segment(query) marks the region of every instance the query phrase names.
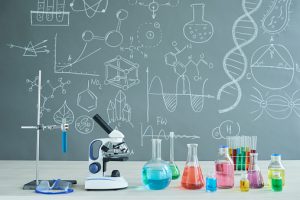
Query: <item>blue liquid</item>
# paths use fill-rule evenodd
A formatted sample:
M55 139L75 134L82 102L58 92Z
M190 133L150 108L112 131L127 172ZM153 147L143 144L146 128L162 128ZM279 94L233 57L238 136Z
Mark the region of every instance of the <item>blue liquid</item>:
M216 178L208 177L206 177L206 191L209 192L215 192L217 189L217 182Z
M142 180L144 184L146 187L147 188L151 190L160 190L166 188L170 183L172 178L172 174L171 169L167 166L168 167L163 167L159 168L155 167L155 168L148 167L144 167L142 173Z

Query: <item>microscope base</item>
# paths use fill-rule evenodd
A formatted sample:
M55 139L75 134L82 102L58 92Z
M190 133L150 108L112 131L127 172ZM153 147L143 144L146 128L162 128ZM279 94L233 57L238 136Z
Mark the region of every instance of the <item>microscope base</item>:
M85 181L85 189L88 190L115 190L124 189L128 187L128 182L122 177L88 177Z

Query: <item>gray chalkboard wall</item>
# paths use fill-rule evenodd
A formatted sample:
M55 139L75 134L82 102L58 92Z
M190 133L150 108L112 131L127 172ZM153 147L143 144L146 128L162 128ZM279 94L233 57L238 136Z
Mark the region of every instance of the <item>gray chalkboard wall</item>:
M69 144L68 154L61 153L61 137L58 131L45 131L41 136L41 159L52 160L87 160L88 145L95 138L106 137L105 133L89 118L98 113L113 126L124 132L128 144L133 153L131 160L148 160L151 156L151 136L163 138L163 158L168 159L169 151L168 135L170 131L175 131L175 159L186 160L186 143L199 143L199 160L215 160L218 145L225 143L225 137L229 135L258 135L258 150L261 159L269 159L270 153L279 152L283 154L284 159L300 159L300 151L298 146L300 139L300 72L299 68L300 4L295 0L156 0L62 0L2 0L0 8L0 41L1 99L0 108L1 122L0 159L35 159L35 131L20 129L21 125L34 125L36 121L37 90L35 77L42 69L42 124L58 124L64 117L70 125Z

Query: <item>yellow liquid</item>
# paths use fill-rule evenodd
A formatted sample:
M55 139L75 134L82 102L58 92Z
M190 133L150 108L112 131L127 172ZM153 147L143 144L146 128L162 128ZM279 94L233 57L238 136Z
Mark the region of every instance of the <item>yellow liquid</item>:
M240 183L240 190L243 192L248 192L249 191L249 187L250 185L248 180L241 180Z
M282 184L284 187L285 183L285 170L283 169L270 168L269 170L268 168L268 184L271 188L272 184L271 184L272 182L272 178L273 172L280 172L280 174L282 178Z

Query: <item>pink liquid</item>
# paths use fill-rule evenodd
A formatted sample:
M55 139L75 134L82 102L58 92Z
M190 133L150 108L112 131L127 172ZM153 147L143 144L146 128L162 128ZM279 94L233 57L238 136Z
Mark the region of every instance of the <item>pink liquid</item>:
M234 185L234 165L230 163L217 163L216 165L215 163L215 167L217 182L217 187L221 189L223 189L232 188Z
M203 186L204 188L204 181L201 168L199 167L190 166L189 168L187 165L184 169L184 170L181 182L182 187L186 188L187 189L193 189L191 190L201 189Z
M248 173L248 178L250 185L250 187L254 189L257 188L263 188L264 186L263 178L261 172L259 171L249 170Z

